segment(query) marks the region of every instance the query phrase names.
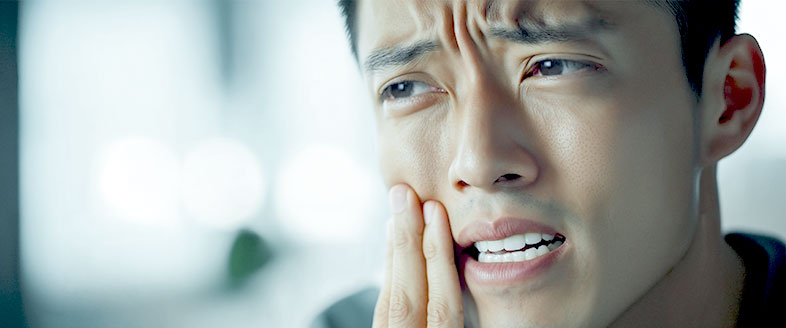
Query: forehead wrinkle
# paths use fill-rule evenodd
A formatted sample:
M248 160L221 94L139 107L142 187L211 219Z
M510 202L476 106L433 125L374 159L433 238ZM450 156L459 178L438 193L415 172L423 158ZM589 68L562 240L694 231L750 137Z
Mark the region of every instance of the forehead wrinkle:
M437 29L441 26L445 15L440 15L440 11L449 6L450 1L417 1L395 0L377 3L373 11L390 14L393 18L385 20L380 20L376 22L378 26L382 26L382 33L377 43L376 48L372 48L363 65L367 73L372 73L398 66L405 66L414 64L424 58L426 54L439 50L443 45Z
M371 31L368 33L362 32L358 35L376 35L377 37L368 41L374 41L363 48L374 49L390 48L400 44L411 43L424 39L423 35L428 33L434 26L434 15L427 7L435 1L386 0L382 1L358 0L358 18L368 22L361 31Z
M467 5L468 8L467 13L467 26L473 38L479 43L486 44L486 36L489 26L487 19L488 7L494 4L489 0L484 0L482 1L470 1ZM469 4L472 3L472 10L469 10Z
M490 28L490 34L496 38L518 43L531 44L554 42L560 42L585 41L594 39L596 33L613 28L613 24L606 13L589 1L562 3L547 2L521 1L514 6L502 8L497 0L490 0L490 7L489 14L493 22ZM505 5L513 2L504 2Z
M425 6L431 1L410 1L408 8L409 13L412 20L416 25L416 34L421 34L433 30L435 23L435 18L432 12Z
M531 29L539 29L571 26L572 25L580 26L582 24L594 27L607 27L613 24L606 13L595 2L586 0L565 2L561 1L523 0L511 1L487 0L485 17L491 26L501 27L506 25Z
M510 23L515 24L518 16L517 12L527 10L535 4L535 0L487 0L484 10L484 16L487 22L491 24L498 23Z
M458 41L456 38L454 25L455 23L454 13L452 7L445 6L441 9L442 11L441 20L440 24L440 28L438 32L439 38L447 49L458 50Z
M388 5L384 8L382 8L384 12L392 13L399 11L398 18L392 21L378 22L380 24L387 24L386 32L383 41L379 46L382 47L405 43L407 41L416 42L416 40L431 39L438 18L434 7L442 3L444 1L419 1L396 0L392 1L382 1Z

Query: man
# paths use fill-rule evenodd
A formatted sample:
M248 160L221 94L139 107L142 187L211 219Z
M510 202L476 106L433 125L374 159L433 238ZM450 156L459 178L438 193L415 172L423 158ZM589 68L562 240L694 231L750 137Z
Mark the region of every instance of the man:
M741 234L721 235L716 172L717 162L740 147L756 124L764 101L765 68L762 52L752 35L734 35L738 1L656 0L605 1L437 0L341 0L352 45L376 108L382 171L390 192L392 214L385 279L373 309L373 327L606 327L721 327L758 325L783 326L784 284L784 245L773 238ZM320 317L341 327L339 312L353 302L350 298Z

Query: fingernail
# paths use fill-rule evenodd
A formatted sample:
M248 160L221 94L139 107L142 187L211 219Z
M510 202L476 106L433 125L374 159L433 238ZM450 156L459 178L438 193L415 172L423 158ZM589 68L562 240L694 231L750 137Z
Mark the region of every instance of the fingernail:
M424 203L423 210L424 220L425 224L429 224L432 220L433 215L434 217L435 208L435 204L431 201L426 201L428 202Z
M406 207L407 190L405 186L401 185L397 185L392 187L389 194L389 198L390 206L392 214L397 214L403 212Z

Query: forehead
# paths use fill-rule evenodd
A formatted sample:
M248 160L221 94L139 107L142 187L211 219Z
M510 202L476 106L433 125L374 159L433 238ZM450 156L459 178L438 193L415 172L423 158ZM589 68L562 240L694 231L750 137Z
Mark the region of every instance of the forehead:
M452 34L456 22L460 20L482 31L497 26L520 26L524 24L535 24L545 26L553 26L571 24L582 22L621 25L635 23L640 15L666 14L661 10L655 10L656 6L648 5L654 0L611 1L607 0L444 0L359 0L356 15L358 53L362 56L375 49L410 43L425 39L438 39Z

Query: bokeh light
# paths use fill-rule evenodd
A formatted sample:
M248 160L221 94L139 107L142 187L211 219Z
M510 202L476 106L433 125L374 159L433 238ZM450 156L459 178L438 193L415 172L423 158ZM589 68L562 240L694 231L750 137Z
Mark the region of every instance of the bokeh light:
M372 179L377 179L343 151L333 147L320 145L306 148L284 162L276 183L276 207L280 223L292 237L307 242L338 242L365 233L371 220L367 215L379 204L371 204L373 188Z
M177 217L178 179L179 168L177 160L173 152L161 143L154 140L142 137L129 137L111 143L104 151L99 153L98 162L99 171L97 177L99 193L106 204L116 212L117 217L145 224L168 224Z

